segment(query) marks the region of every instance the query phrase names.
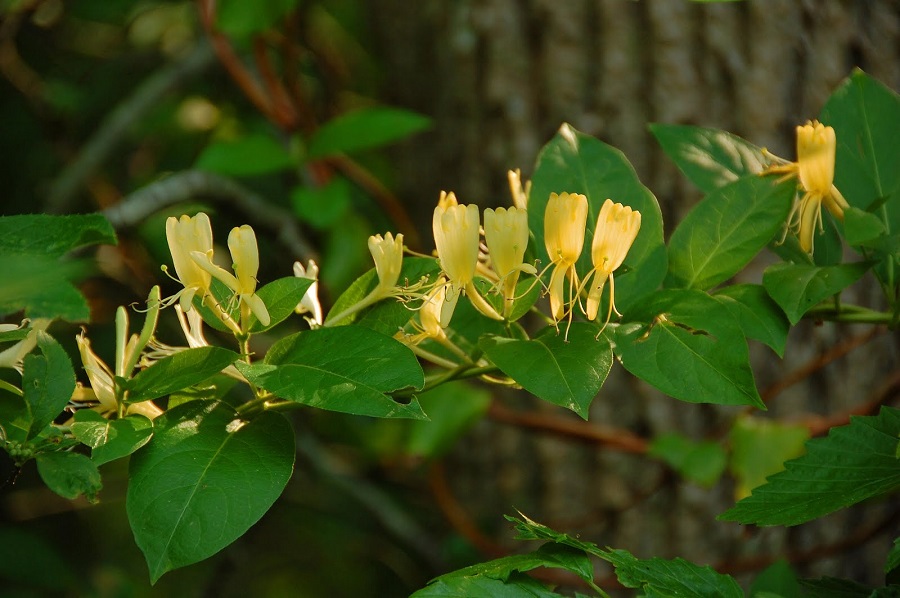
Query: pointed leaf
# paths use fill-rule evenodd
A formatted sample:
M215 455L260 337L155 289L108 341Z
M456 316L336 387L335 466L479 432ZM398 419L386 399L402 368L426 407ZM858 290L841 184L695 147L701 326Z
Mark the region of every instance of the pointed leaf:
M284 277L276 280L264 286L258 290L257 294L266 306L270 319L270 323L264 327L255 317L251 315L250 332L256 333L268 330L279 324L290 316L302 299L313 280L297 277Z
M614 566L617 578L622 585L628 588L641 589L646 596L716 596L722 598L743 598L744 593L734 578L718 573L708 566L702 567L679 558L668 560L657 558L639 559L624 550L611 550L603 557Z
M746 337L764 343L779 355L783 356L790 324L781 308L774 302L761 285L749 284L740 284L725 287L717 291L713 297L729 309Z
M68 403L75 388L75 376L73 367L68 355L58 342L45 332L39 331L37 335L37 342L42 355L30 354L25 356L24 363L23 388L25 401L28 406L31 422L27 438L34 438L60 414Z
M684 477L706 487L710 487L718 481L726 467L727 457L725 450L720 443L711 441L695 442L685 437L675 433L668 433L654 439L650 447L649 455L660 459L670 465Z
M900 466L897 459L898 439L900 435L900 410L884 406L878 416L852 417L849 425L832 428L827 437L814 439L807 443L805 456L785 463L785 470L770 477L765 485L755 488L752 494L721 515L718 519L760 525L797 525L876 496L882 495L900 488Z
M731 441L732 451L730 468L737 481L735 493L739 499L748 496L752 489L764 483L767 477L784 469L784 462L803 454L805 442L809 439L809 430L804 426L787 424L772 420L749 416L741 416L735 423L731 433Z
M641 212L641 228L626 258L621 272L616 273L616 306L624 314L635 300L657 289L665 276L667 261L663 239L662 217L656 198L639 180L632 166L619 150L564 124L554 138L541 149L532 180L528 210L529 227L534 237L536 252L542 264L549 264L544 241L544 216L551 192L583 193L590 203L583 252L578 263L578 272L584 277L592 268L590 250L599 211L607 197Z
M756 406L764 409L753 379L745 338L727 307L703 292L687 290L660 291L643 301L627 314L626 321L617 328L615 351L626 369L672 397L689 402Z
M103 417L95 411L83 409L76 412L71 428L74 435L78 440L92 448L91 460L98 466L129 455L149 442L153 432L152 422L146 417L139 415L130 415L122 419L110 420Z
M531 393L547 401L571 410L587 420L590 405L609 373L612 363L612 351L606 338L594 339L599 329L595 324L573 323L568 334L568 340L551 326L533 340L518 340L496 336L484 336L478 344L488 357L506 374Z
M321 126L310 138L308 146L308 157L319 158L344 153L351 153L378 147L394 142L431 127L432 123L431 119L425 116L408 110L386 107L371 107L354 111L337 117Z
M865 262L822 267L809 265L780 263L767 268L763 276L763 285L770 296L783 310L792 324L798 323L805 313L822 301L838 293L855 282L867 272L871 265Z
M184 350L164 358L134 376L128 383L128 402L140 402L161 397L203 381L218 373L236 361L240 357L237 353L218 347L209 346Z
M254 134L235 140L215 142L206 147L197 159L195 166L199 169L220 174L241 177L263 175L288 169L294 165L294 159L286 149L270 135Z
M747 175L760 173L765 167L767 162L760 148L735 135L721 130L682 125L662 124L651 124L649 128L666 154L671 158L686 177L705 193L709 193Z
M278 413L266 412L248 422L238 419L233 409L220 403L194 401L174 408L155 420L154 439L131 457L126 507L136 543L145 555L153 584L168 571L200 561L214 554L241 536L262 517L280 495L292 473L295 451L293 430L285 418Z
M42 255L52 257L60 257L72 250L83 246L99 244L116 245L116 235L110 223L100 214L66 215L30 214L26 215L6 216L0 217L0 253L9 253Z
M782 228L790 210L796 190L795 181L787 181L777 185L773 179L752 176L743 178L713 191L690 211L674 231L669 243L669 269L665 283L668 287L709 289L732 277L751 261L773 238Z

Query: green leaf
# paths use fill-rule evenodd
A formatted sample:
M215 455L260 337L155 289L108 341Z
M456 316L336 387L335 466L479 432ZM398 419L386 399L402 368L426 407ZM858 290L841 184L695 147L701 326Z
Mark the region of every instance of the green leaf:
M211 299L215 300L217 306L236 322L240 322L240 315L239 302L234 299L234 292L226 285L214 277L211 281L210 292ZM204 322L218 331L233 334L233 332L223 323L214 310L205 304L199 294L195 294L192 303L193 308L198 310ZM210 301L209 297L206 301Z
M785 463L785 470L770 477L766 484L755 489L752 494L721 515L718 519L760 525L797 525L870 498L888 493L900 487L900 467L896 456L900 431L900 410L883 406L878 416L852 417L849 425L832 428L827 437L814 439L807 443L805 456Z
M718 481L726 466L727 456L723 447L719 443L710 441L700 442L694 442L676 433L668 433L654 439L650 447L649 455L661 459L675 469L682 476L703 486L710 487Z
M520 555L513 555L474 565L443 575L431 581L427 587L411 595L415 597L457 596L461 598L467 598L471 596L558 596L542 586L522 586L521 582L528 578L517 575L540 567L559 568L570 571L588 581L593 581L593 567L590 560L583 551L560 544L547 543L532 553Z
M689 402L731 405L750 405L765 408L758 394L750 367L748 351L744 336L727 307L703 292L690 290L665 290L657 293L642 302L626 315L625 323L617 327L615 351L626 369L672 397Z
M313 281L309 279L297 277L284 277L271 282L258 290L257 294L264 302L270 317L270 323L264 326L251 314L250 332L257 333L269 330L283 321L293 314L295 309L300 302Z
M96 502L96 496L102 488L101 478L96 464L91 461L88 457L74 452L50 452L37 455L36 460L38 472L42 480L53 492L67 499L74 499L83 494L91 502Z
M152 422L146 417L139 415L130 415L122 419L110 420L103 417L98 413L91 410L83 409L76 412L71 428L74 435L78 440L92 448L91 459L97 466L129 455L148 443L153 433Z
M236 361L240 356L236 353L220 347L208 346L183 350L158 361L132 378L128 383L128 402L140 402L161 397L203 381L218 373Z
M751 261L773 238L783 226L790 210L797 187L791 180L777 185L773 179L752 176L743 178L713 191L687 214L673 233L669 243L669 270L665 283L668 287L709 289L732 277Z
M425 416L415 398L407 404L399 403L385 393L408 388L420 389L424 384L424 375L416 357L406 346L390 337L360 326L312 329L289 336L276 343L267 353L264 364L237 364L238 369L254 383L284 399L323 409L376 417L402 417L425 420Z
M873 588L848 579L825 578L813 580L808 579L800 580L800 583L805 592L804 596L820 596L830 598L889 598L893 595L879 593Z
M309 158L314 159L341 154L348 154L383 146L432 127L431 119L423 115L403 109L386 107L371 107L357 110L339 116L327 122L313 133L308 142L307 154Z
M605 337L594 339L599 329L595 324L573 323L568 334L568 340L553 327L549 327L533 340L518 340L496 336L483 336L478 345L500 369L528 391L542 399L573 411L587 420L590 405L609 373L613 360L611 347Z
M589 202L589 212L583 252L577 267L582 277L592 269L590 250L599 210L607 197L641 212L641 228L624 262L623 272L616 272L616 306L624 314L637 299L656 290L665 277L667 261L663 239L662 216L655 197L639 180L632 166L619 150L564 124L554 138L544 146L538 158L532 180L528 209L529 227L534 236L536 250L542 264L549 264L544 241L544 218L550 192L585 193Z
M454 381L436 387L417 396L424 411L429 414L430 421L413 421L401 422L409 427L406 443L406 452L411 455L428 459L433 459L441 456L450 450L464 433L480 420L487 411L491 402L491 395L484 390L462 381Z
M100 214L70 215L63 216L42 214L29 214L27 215L5 216L0 217L0 253L44 255L50 257L60 257L74 249L88 245L105 244L116 245L116 234L109 222Z
M23 397L10 393L6 393L0 399L0 432L6 440L22 443L26 442L31 426L31 417L28 406Z
M381 301L370 307L340 320L336 324L340 326L353 323L391 336L406 325L415 313L412 309L419 305L418 301L405 304L390 298ZM372 268L353 282L337 299L325 319L329 324L337 316L361 300L378 285L377 271ZM435 258L405 257L398 284L409 286L417 283L424 277L434 281L440 269Z
M787 424L772 420L748 416L738 418L731 432L732 453L730 466L737 483L735 493L740 498L748 496L752 489L763 484L768 476L783 470L785 461L803 454L805 442L809 439L809 430L804 426Z
M766 269L763 276L763 285L770 296L782 308L792 325L800 321L803 315L820 302L838 293L861 278L870 269L870 264L865 262L822 267L809 265L780 263Z
M721 288L712 297L727 307L745 336L763 343L773 349L779 356L783 356L790 324L780 307L774 302L761 285L749 284L740 284Z
M801 598L801 591L799 582L795 573L786 560L778 560L761 572L754 580L747 595L751 598L755 598L763 593L784 598Z
M835 128L837 144L834 183L851 205L866 211L876 204L883 204L888 230L900 230L900 203L897 199L900 192L900 147L897 143L897 125L900 121L900 96L858 69L838 88L834 91L821 112L821 121Z
M248 422L238 419L233 409L220 403L194 401L169 410L154 421L154 439L131 457L126 507L129 521L137 544L147 560L152 584L168 571L200 561L214 554L241 536L262 517L280 495L292 473L295 449L293 428L281 414L266 412Z
M679 558L668 560L657 558L639 559L624 550L611 550L606 553L605 559L613 564L618 581L627 588L641 589L647 596L716 596L722 598L743 598L743 592L734 578L716 572L708 566L702 567Z
M900 538L895 538L893 545L887 557L884 569L886 575L900 568Z
M215 142L206 147L197 159L195 166L198 169L225 175L241 177L262 175L285 170L294 166L295 161L288 151L270 135L252 134L233 141L225 142Z
M843 223L844 237L849 245L854 246L860 246L866 244L876 238L885 234L886 230L883 221L876 215L852 206L844 210L844 219Z
M532 276L523 274L517 283L515 294L509 314L504 317L511 322L515 322L528 313L540 297L542 289L541 284ZM475 278L475 285L484 298L489 302L499 314L503 315L505 299L496 289L493 283L483 278Z
M300 219L318 229L327 229L334 226L343 218L350 207L354 187L344 177L333 177L328 183L319 187L295 187L291 193L291 201L295 212Z
M29 439L34 438L60 414L68 403L75 388L75 376L73 367L68 355L58 342L45 332L37 331L37 343L42 355L30 354L24 358L23 390L31 421L27 437Z
M219 0L217 4L216 17L216 28L227 35L242 39L273 27L286 15L297 7L299 0L258 0L254 2L247 2L243 0Z
M767 161L760 148L735 135L721 130L682 125L662 124L651 124L649 128L660 144L663 150L675 163L686 177L705 193L711 193L715 190L748 175L760 173L765 168Z
M88 321L90 317L90 310L85 299L71 281L81 279L91 271L91 265L85 260L72 261L39 254L13 254L0 251L0 260L4 265L4 282L0 289L0 316L14 313L24 310L27 317L34 319L40 318L63 319L72 322Z

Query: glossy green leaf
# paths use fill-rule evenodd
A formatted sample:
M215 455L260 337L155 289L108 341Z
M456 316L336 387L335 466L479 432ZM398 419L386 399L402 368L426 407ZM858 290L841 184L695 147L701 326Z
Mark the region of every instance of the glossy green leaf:
M254 383L281 398L319 408L375 417L398 417L426 419L415 398L408 403L397 402L386 394L401 389L420 389L424 384L424 375L416 357L406 346L390 337L360 326L312 329L287 337L274 345L267 353L264 364L247 365L239 363L237 368Z
M154 439L131 457L126 507L129 521L137 544L145 556L153 584L168 571L200 561L216 553L242 535L265 514L283 490L292 473L295 449L293 429L281 414L266 412L248 422L238 419L233 409L220 403L194 401L172 409L154 421Z
M279 324L293 314L295 309L302 299L313 280L297 277L284 277L268 283L257 291L257 295L262 299L266 306L270 319L270 323L264 326L251 314L250 332L256 333L268 330Z
M822 122L835 128L837 143L835 173L835 184L850 204L865 211L879 204L883 204L885 223L890 230L900 230L900 168L900 147L897 143L897 127L900 122L900 96L858 69L839 87L834 91L821 112Z
M496 336L483 336L479 345L488 357L506 374L528 391L542 399L573 411L587 420L590 404L599 391L609 372L612 364L612 350L606 338L594 339L600 328L594 324L573 323L566 339L563 333L549 327L542 334L531 340L518 340Z
M223 142L215 142L205 148L197 159L195 166L198 169L225 175L241 177L262 175L285 170L294 166L294 159L284 147L271 136L262 134L251 134L233 141Z
M558 598L560 595L553 592L538 581L526 575L513 572L506 581L482 575L466 576L451 576L446 579L442 577L432 581L428 586L412 594L410 598Z
M482 278L476 278L475 284L481 294L494 308L500 314L510 321L515 322L528 313L540 297L543 288L534 276L522 274L516 286L516 291L508 314L504 314L504 305L507 301L495 287L494 283Z
M675 433L668 433L654 439L650 446L649 455L662 460L675 469L680 475L701 485L708 487L713 485L718 481L725 469L727 462L727 456L724 449L720 443L710 441L696 442Z
M775 303L761 285L749 284L740 284L721 288L712 296L729 309L746 337L764 343L779 355L783 356L790 324L782 309Z
M60 257L72 250L84 246L100 244L117 244L116 235L110 223L100 214L67 215L27 214L29 215L0 216L0 253L43 255L50 257Z
M658 292L638 305L626 315L626 321L617 328L615 352L626 369L672 397L689 402L734 405L749 405L765 408L758 394L750 367L748 351L744 336L727 307L705 293L689 290L668 290Z
M544 146L538 158L532 180L528 210L529 226L534 236L535 248L543 266L549 263L544 242L544 218L550 192L585 193L589 202L589 212L583 252L578 264L578 272L584 277L592 268L590 250L599 211L607 197L641 212L642 219L640 231L625 260L624 265L616 274L616 306L623 314L639 298L657 289L665 276L667 261L663 239L662 216L655 197L639 180L632 166L619 150L564 124L554 138Z
M386 107L368 107L344 114L327 122L314 132L308 143L308 158L321 158L338 154L347 154L383 146L407 137L431 127L432 123L431 119L423 115L403 109Z
M74 499L83 494L89 501L94 502L102 486L101 478L96 464L87 457L81 454L73 452L50 452L37 455L36 460L38 472L47 487L57 494L68 499Z
M163 358L133 377L128 384L128 402L140 402L164 396L205 380L218 373L236 361L240 356L236 353L220 347L209 346L187 349Z
M22 387L30 415L30 424L27 439L34 438L56 418L67 405L75 388L75 373L67 353L56 340L44 332L38 331L36 341L42 355L31 353L24 358L24 371Z
M749 263L781 230L791 208L796 189L795 181L786 181L778 185L771 177L745 177L711 192L687 214L673 233L669 243L669 268L665 283L668 287L708 289L729 279Z
M897 458L898 438L900 434L900 410L883 406L878 416L852 416L849 425L832 428L827 437L813 439L806 444L806 455L785 463L785 470L770 477L765 485L755 488L752 494L721 515L718 519L765 526L772 525L792 526L803 523L870 498L889 493L900 487L900 469Z
M240 304L234 297L234 292L218 279L212 278L210 288L210 294L207 298L207 302L215 301L215 305L223 312L227 313L233 321L240 322ZM201 300L201 296L197 294L193 296L192 308L197 309L205 323L220 332L233 333L221 320L213 309Z
M76 439L92 448L91 459L97 466L129 455L143 446L149 441L153 433L152 422L146 417L139 415L130 415L121 419L111 420L105 418L93 410L83 409L76 412L71 428Z
M822 301L835 295L861 278L871 268L869 263L855 263L822 267L809 265L780 263L771 266L765 270L763 277L763 285L770 296L783 310L792 324L796 324L808 311Z
M683 125L661 124L649 125L651 131L668 157L673 160L684 175L704 193L709 193L747 175L760 173L766 167L767 161L760 148L735 135L722 130Z
M753 417L739 417L731 432L731 442L732 450L730 468L736 480L735 494L741 498L749 495L752 489L764 483L767 477L782 470L786 461L803 454L805 442L809 439L809 431L805 426L785 424L774 420Z

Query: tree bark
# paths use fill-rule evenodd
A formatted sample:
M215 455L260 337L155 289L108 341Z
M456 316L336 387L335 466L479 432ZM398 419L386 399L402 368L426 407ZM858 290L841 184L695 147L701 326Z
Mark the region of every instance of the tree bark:
M895 90L900 88L900 1L844 1L753 0L715 4L674 1L559 0L373 0L372 21L382 62L387 66L387 100L434 117L435 129L406 143L395 152L400 189L422 230L426 230L440 189L454 190L462 202L492 206L509 204L505 172L514 167L529 175L538 151L564 121L621 149L661 203L667 234L701 196L661 152L645 126L652 121L724 128L784 156L793 156L793 127L816 117L831 91L857 66ZM838 541L892 509L888 503L862 513L851 510L802 528L756 530L714 521L734 501L732 489L726 480L709 490L674 480L665 468L645 457L624 454L487 420L479 424L451 458L451 487L473 518L503 542L510 535L500 516L516 507L532 517L604 545L625 548L642 557L681 557L713 564L762 555L794 554ZM825 414L847 409L873 395L899 361L895 337L883 333L863 349L857 349L786 390L773 401L770 415ZM621 426L647 437L674 430L698 439L728 428L736 410L684 404L664 396L616 368L591 409L591 420ZM755 346L752 356L761 390L860 331L851 327L802 325L792 336L783 362ZM866 548L801 565L801 574L847 576L871 583L883 583L881 567L893 536L882 533ZM527 405L565 417L558 409L534 402ZM528 402L518 395L511 402Z

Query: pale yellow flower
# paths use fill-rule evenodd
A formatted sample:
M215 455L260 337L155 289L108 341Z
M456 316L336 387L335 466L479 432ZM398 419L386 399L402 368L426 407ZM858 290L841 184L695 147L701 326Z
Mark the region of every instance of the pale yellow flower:
M479 253L480 229L480 220L477 205L462 205L443 201L454 194L442 194L441 201L434 211L433 218L433 231L440 265L449 280L449 288L442 308L441 319L442 327L447 327L457 304L460 294L465 292L475 308L488 317L495 319L503 319L478 292L474 285L474 280Z
M549 286L551 313L556 322L563 319L567 313L571 313L572 304L577 300L577 292L579 281L575 265L579 258L583 247L588 207L588 202L586 196L579 194L562 193L562 194L551 193L545 212L545 245L553 269ZM564 283L567 278L570 282L569 301L565 299Z
M190 255L196 264L231 289L239 299L240 303L242 326L246 327L247 320L251 312L264 326L269 324L270 317L263 301L256 293L259 258L257 242L253 229L248 225L232 228L228 240L228 246L232 258L234 274L214 264L212 260L212 248L205 252L192 251Z
M524 209L513 207L508 209L500 208L494 210L489 208L484 211L484 235L489 252L491 265L499 279L499 287L504 300L504 313L508 314L515 296L516 286L520 272L536 273L534 266L523 262L529 236L527 213Z
M377 275L379 280L378 285L373 292L382 297L392 296L397 286L403 264L403 234L397 234L395 238L389 231L383 238L381 234L369 236L368 246L374 261Z
M641 213L607 198L600 210L592 244L592 261L594 268L593 281L590 286L586 306L586 315L589 320L596 319L603 288L608 279L610 284L610 303L606 321L608 323L613 312L617 313L614 300L614 271L621 266L640 229Z
M836 151L836 136L833 128L822 124L817 121L811 121L804 125L796 127L797 162L787 162L770 155L776 160L777 164L766 169L762 174L775 173L785 173L790 177L797 176L804 193L795 203L788 218L788 227L797 234L801 248L808 253L813 252L815 231L822 231L821 208L823 204L835 218L842 220L844 210L850 206L833 183Z
M21 375L24 357L36 347L37 343L37 333L46 330L52 320L45 318L38 318L30 323L30 329L26 337L0 352L0 367L16 369ZM0 324L0 331L9 331L19 329L28 324L28 320L24 320L19 326L12 324Z
M295 312L299 314L312 314L305 317L311 327L321 326L323 322L323 311L318 296L318 278L319 268L314 260L309 260L305 268L300 261L294 263L293 270L295 276L313 281L308 288L301 301L295 308Z
M508 181L514 206L522 210L526 210L531 187L530 180L523 185L521 178L521 173L519 169L508 171Z
M171 217L166 220L166 236L178 280L185 288L171 300L178 298L183 310L187 312L191 310L193 297L199 292L203 297L208 293L212 275L197 264L191 257L192 252L197 252L205 254L212 251L212 231L208 216L200 211L195 217L184 215L179 218Z

